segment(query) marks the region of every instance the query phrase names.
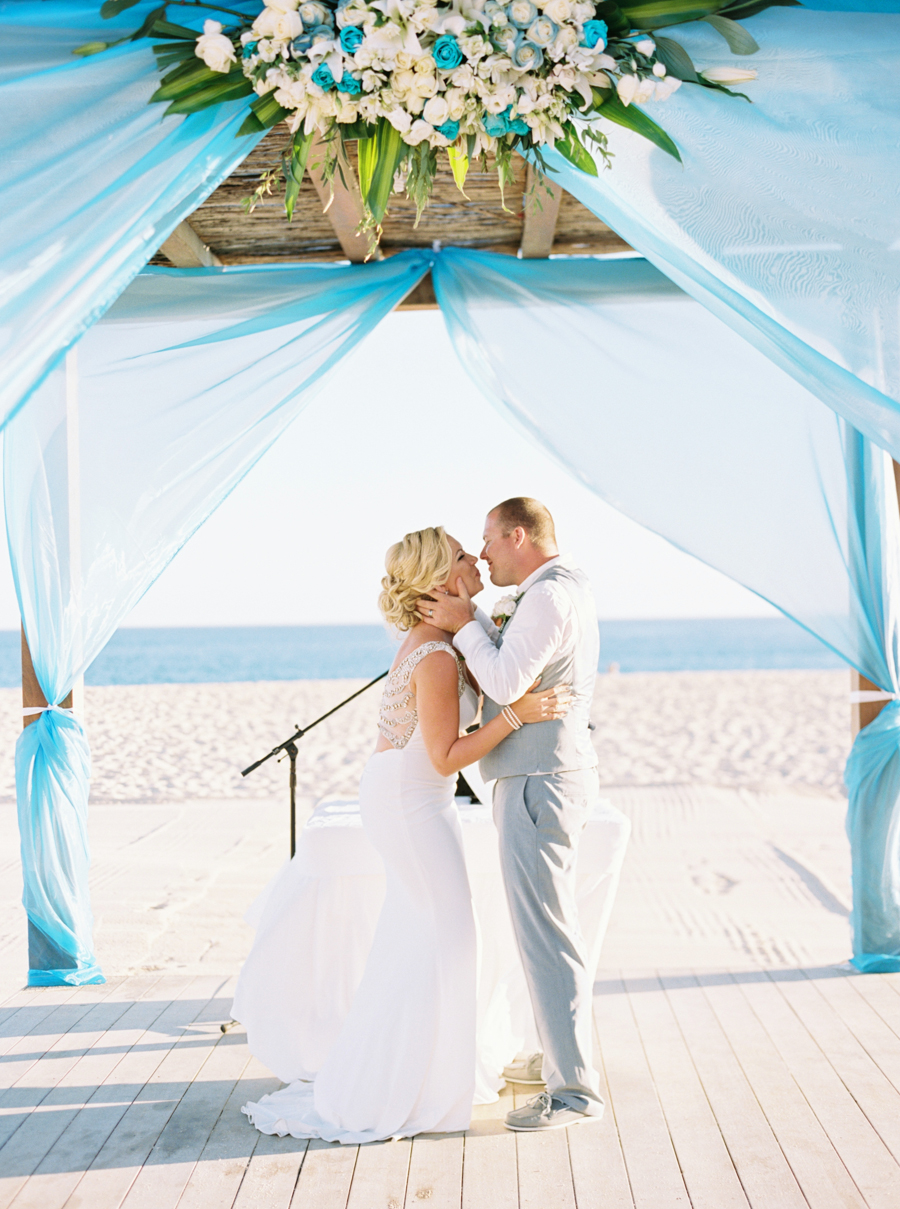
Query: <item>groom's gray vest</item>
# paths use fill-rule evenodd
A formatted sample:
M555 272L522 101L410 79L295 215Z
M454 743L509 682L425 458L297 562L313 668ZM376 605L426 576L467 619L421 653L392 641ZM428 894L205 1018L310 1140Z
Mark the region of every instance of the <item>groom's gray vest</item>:
M526 725L511 734L480 761L479 768L485 781L520 775L536 775L596 767L597 758L590 736L589 721L599 659L599 631L595 603L588 579L583 572L556 564L534 583L551 582L558 584L573 601L575 614L574 649L554 661L542 671L539 689L547 689L561 683L572 684L575 699L565 718ZM501 711L502 707L485 695L482 719L487 723ZM514 614L501 632L498 647L516 622L518 614Z

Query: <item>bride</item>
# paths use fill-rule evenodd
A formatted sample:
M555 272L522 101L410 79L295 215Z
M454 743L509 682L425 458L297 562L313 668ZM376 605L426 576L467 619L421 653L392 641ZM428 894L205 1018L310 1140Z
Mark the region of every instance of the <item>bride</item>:
M386 866L386 895L365 971L340 1032L313 1082L297 1081L242 1108L254 1126L264 1133L357 1144L430 1132L456 1132L469 1127L475 1085L476 933L454 793L459 770L484 756L520 725L565 716L569 686L526 694L480 730L465 735L478 713L478 689L445 633L420 618L415 602L440 585L455 596L460 580L472 597L483 588L475 559L440 527L410 533L388 550L379 606L386 620L405 635L387 680L380 709L378 743L363 772L358 793L363 826Z

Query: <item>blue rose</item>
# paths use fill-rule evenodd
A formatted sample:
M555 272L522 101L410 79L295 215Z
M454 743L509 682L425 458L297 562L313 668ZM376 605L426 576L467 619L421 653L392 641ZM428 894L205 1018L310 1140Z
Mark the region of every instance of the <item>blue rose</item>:
M511 116L512 107L510 106L501 115L505 120L507 132L515 133L521 135L527 135L530 129L525 121L520 117L513 119Z
M347 72L344 72L340 81L336 83L337 90L351 96L358 96L362 91L362 87L361 80L351 75Z
M311 81L325 92L332 90L335 86L335 81L331 70L326 63L320 63L311 76Z
M486 134L492 137L499 138L507 133L507 122L504 114L497 114L495 115L486 113L483 117L482 124Z
M522 30L526 29L538 17L538 10L531 0L513 0L507 10L508 18L513 25Z
M448 120L436 128L437 132L447 139L451 142L455 141L459 133L460 122L453 120Z
M583 27L581 45L591 48L595 47L602 41L603 45L599 48L604 50L608 37L608 27L605 21L592 19L586 22Z
M516 30L510 27L497 29L492 35L495 46L505 53L511 56L518 44L519 36Z
M530 70L535 70L541 66L544 58L542 50L531 42L522 41L516 47L511 57L514 66L521 69Z
M294 39L291 43L291 50L295 57L300 57L308 51L312 44L312 36L305 34Z
M354 25L344 26L340 34L340 42L341 46L345 52L352 55L359 49L363 42L364 38L363 30L358 26Z
M464 56L455 37L451 35L443 35L434 42L431 52L436 65L443 70L452 70L459 66L463 61Z
M558 25L547 16L540 16L530 25L525 33L525 37L533 44L542 48L549 46L554 40L558 31Z
M258 47L258 41L253 41L247 43L244 47L242 53L242 59L250 59L256 52Z

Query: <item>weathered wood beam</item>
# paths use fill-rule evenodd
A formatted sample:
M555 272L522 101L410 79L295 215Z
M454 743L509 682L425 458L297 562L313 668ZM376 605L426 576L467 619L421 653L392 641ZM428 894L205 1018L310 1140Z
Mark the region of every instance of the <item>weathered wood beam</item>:
M883 701L852 703L851 708L851 734L854 739L859 731L870 723L877 717L888 702ZM874 684L855 669L851 669L851 692L858 691L881 691L878 685ZM894 460L893 465L895 486L898 502L900 507L900 465Z
M522 258L547 258L551 254L563 191L546 177L540 182L530 164L527 171L524 211L524 223L521 240L520 250Z
M325 155L323 145L318 139L313 142L309 155L307 171L314 185L321 204L333 228L344 254L351 263L363 263L367 258L377 260L383 257L379 248L369 257L370 241L365 235L357 232L364 218L363 205L355 173L347 161L341 147L337 166L332 181L326 181L323 169Z
M409 310L438 309L432 276L429 272L394 309L398 311Z
M183 220L159 249L175 267L201 267L218 266L223 263L202 240L187 220Z

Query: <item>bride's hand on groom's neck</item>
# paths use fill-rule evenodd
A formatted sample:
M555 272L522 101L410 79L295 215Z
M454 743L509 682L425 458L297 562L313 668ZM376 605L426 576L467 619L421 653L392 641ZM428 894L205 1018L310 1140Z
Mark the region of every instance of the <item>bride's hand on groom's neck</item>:
M422 598L417 602L416 607L423 619L438 628L454 634L475 618L475 608L464 582L460 577L456 582L457 595L452 595L445 586L434 588L429 595L432 599Z

